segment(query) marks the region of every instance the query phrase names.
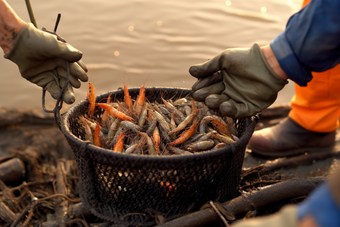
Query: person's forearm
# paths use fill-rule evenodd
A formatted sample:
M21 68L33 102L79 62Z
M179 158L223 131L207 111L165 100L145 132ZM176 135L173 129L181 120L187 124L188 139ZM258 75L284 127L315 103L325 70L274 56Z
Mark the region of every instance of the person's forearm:
M276 74L277 75L281 78L285 80L289 79L288 78L286 74L282 69L280 66L279 62L277 61L276 57L273 52L269 44L265 46L261 47L261 49L266 60L268 64L271 68Z
M0 0L0 46L3 50L6 55L10 50L12 48L13 42L21 29L26 23L18 16L8 4L5 0Z

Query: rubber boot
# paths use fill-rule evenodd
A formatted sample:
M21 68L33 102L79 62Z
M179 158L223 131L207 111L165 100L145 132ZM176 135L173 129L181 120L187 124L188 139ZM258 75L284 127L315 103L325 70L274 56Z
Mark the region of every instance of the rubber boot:
M327 133L320 133L314 132L307 130L290 118L288 117L277 125L267 128L261 130L255 131L248 144L248 148L252 150L253 153L268 157L283 157L288 156L299 155L307 152L330 151L333 149L335 142L335 131Z

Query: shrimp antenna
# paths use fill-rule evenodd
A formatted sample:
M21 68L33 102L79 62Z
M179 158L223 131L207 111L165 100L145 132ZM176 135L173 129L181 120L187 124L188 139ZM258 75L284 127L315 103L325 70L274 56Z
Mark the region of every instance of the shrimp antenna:
M92 67L91 73L89 78L89 82L91 82L92 77L94 70ZM99 77L98 75L92 83L95 83L97 79L98 79L103 75L99 75Z
M164 93L166 93L166 91L163 91L161 88L160 91L161 98L163 98Z
M171 98L171 100L174 99L177 94L174 94ZM181 91L181 93L182 93L182 92Z
M151 74L151 71L145 80L143 84L144 84L145 87L145 84Z
M118 76L123 84L125 85L125 77L126 73L127 73L129 72L125 72L124 75L124 82L122 79L118 74ZM127 81L130 82L130 80Z
M180 96L178 97L182 97L182 95L184 92L184 91L183 89L180 93Z
M98 79L103 75L100 75L92 82L95 83L97 79Z

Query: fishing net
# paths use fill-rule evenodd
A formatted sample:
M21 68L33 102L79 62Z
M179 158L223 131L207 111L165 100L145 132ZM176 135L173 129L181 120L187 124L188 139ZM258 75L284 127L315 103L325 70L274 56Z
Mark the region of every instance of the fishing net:
M235 123L240 140L216 151L196 153L192 155L173 155L157 156L116 153L84 142L85 133L77 119L87 111L88 103L85 99L68 110L61 122L61 129L73 151L80 174L80 196L82 200L96 216L120 225L137 226L151 226L156 224L155 219L162 217L167 221L197 210L209 200L224 202L239 195L239 190L240 175L246 146L254 130L257 121L256 117L236 119ZM146 96L148 101L161 103L161 97L174 100L191 95L193 91L177 88L146 88ZM124 93L121 89L117 91L107 93L96 97L96 102L105 102L110 93L112 98L123 101ZM128 89L133 100L139 93L139 88ZM103 113L102 109L96 107L95 116L100 118Z

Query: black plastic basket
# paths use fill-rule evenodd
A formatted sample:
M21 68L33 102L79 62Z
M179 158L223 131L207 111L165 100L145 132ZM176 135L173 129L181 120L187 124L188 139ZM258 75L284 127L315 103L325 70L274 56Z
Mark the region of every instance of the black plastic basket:
M116 153L89 144L84 141L84 132L77 120L80 115L84 115L88 107L88 103L85 99L68 110L61 121L61 129L73 151L79 169L81 181L81 198L94 214L100 218L120 224L132 226L149 226L157 224L152 217L156 214L162 215L167 221L197 210L209 200L224 202L238 196L239 190L240 175L246 146L254 130L257 121L255 117L234 120L241 140L217 151L197 153L193 155L151 156ZM163 98L175 100L192 94L191 90L176 88L155 88L146 88L146 97L149 102L161 102L161 93ZM106 102L108 95L122 101L124 97L123 89L96 96L96 102ZM139 93L139 88L129 89L131 96L134 100ZM95 114L99 118L104 111L96 107Z

